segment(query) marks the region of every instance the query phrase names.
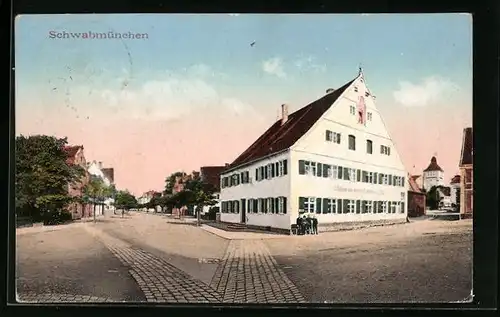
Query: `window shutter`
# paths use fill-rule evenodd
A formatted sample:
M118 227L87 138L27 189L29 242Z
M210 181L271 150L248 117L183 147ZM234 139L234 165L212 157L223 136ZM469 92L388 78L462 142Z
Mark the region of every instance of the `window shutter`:
M342 199L337 199L337 213L342 213L343 209Z
M396 181L397 183L396 179L397 181L397 176L393 176L393 180L392 185L396 186Z
M401 202L401 213L405 213L405 203L403 202Z
M255 170L255 180L258 181L259 181L259 170L257 167Z
M307 198L303 197L299 197L299 210L304 210L305 206L305 199Z
M269 208L268 212L270 213L274 213L274 198L267 198L266 201L267 205L268 203Z
M388 175L388 185L392 185L393 176L392 175Z
M225 203L223 200L221 203L221 212L224 213L225 213Z
M383 175L381 172L378 176L378 184L382 184L383 182Z
M329 213L331 212L330 208L329 199L327 198L323 198L323 210L322 208L323 213Z
M338 166L338 179L343 179L343 168L342 166Z
M275 169L275 164L270 164L271 168L271 177L273 177L277 176L277 169Z
M257 213L258 211L258 201L259 200L255 199L251 202L253 203L253 207L254 213Z
M343 201L343 211L344 215L345 213L349 213L348 206L349 200L345 199Z
M299 174L301 175L305 175L305 161L303 160L299 160Z
M363 200L361 204L362 213L367 213L367 201Z
M391 156L390 155L390 147L387 147L387 155Z
M373 175L373 184L377 184L378 182L378 174L376 171Z
M344 168L343 171L344 178L345 180L349 180L350 176L349 174L349 170L348 168Z
M361 200L360 202L360 200L356 200L356 213L359 214L361 210L360 205Z
M241 202L241 206L242 212L246 212L246 199L242 199Z
M322 199L320 198L316 198L316 213L318 214L322 213L321 212Z
M363 182L367 182L367 171L363 171L362 174L362 180Z
M360 182L361 180L361 173L362 171L358 169L357 172L357 181Z
M286 214L287 212L287 199L286 197L282 197L283 199L283 213Z
M323 164L321 163L317 163L317 174L316 176L320 177L322 176Z
M341 134L339 133L337 133L337 144L340 144L341 142Z
M276 213L280 212L279 211L279 198L271 198L274 200L272 200L275 212Z
M235 213L240 213L240 203L239 201L235 201L236 208L235 209Z
M331 141L332 137L331 139L331 131L327 130L326 129L325 137L326 141Z
M264 175L263 179L267 179L268 177L268 171L267 166L263 166L261 167L263 170L263 175Z
M405 187L405 177L402 177L402 185L400 186Z
M289 162L285 159L284 161L283 159L283 174L286 175L287 175L287 162Z
M275 162L274 164L275 174L277 176L279 176L279 162Z

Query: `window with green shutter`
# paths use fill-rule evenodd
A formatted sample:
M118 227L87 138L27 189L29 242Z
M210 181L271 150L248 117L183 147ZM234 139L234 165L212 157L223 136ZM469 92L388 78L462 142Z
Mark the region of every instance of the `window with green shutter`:
M367 213L367 201L363 200L361 203L361 209L362 213Z
M345 214L349 213L349 200L345 199L342 200L343 213Z
M388 175L388 185L392 185L393 176L392 175Z
M289 162L285 159L284 161L283 159L283 175L287 175L287 162Z
M360 200L356 200L356 212L358 215L361 211L360 204L361 201Z
M365 182L366 184L368 177L367 178L367 174L368 176L367 171L362 171L362 182Z
M342 166L338 166L337 168L338 172L338 179L343 179L343 168Z
M373 184L378 184L378 173L376 172L374 172L373 180Z
M321 214L322 206L322 199L320 198L316 198L316 212L317 214Z
M405 177L402 177L402 181L401 186L404 187L405 187Z
M306 198L304 197L299 197L299 211L304 211Z
M305 161L303 160L299 160L299 175L305 175Z
M332 131L326 130L325 136L325 140L328 141L332 141Z
M327 198L323 198L323 205L322 210L323 214L329 213L331 212L330 208L329 199Z
M323 166L322 171L322 177L327 178L329 173L328 170L329 166L331 168L329 165L325 164L321 165Z
M378 176L378 184L383 184L383 175L385 174L380 173Z
M360 182L361 180L361 173L362 171L358 169L357 172L357 182Z
M344 180L348 180L350 179L349 174L349 168L344 167L343 170L343 178Z
M322 176L323 164L321 163L317 163L317 174L315 176L321 177Z
M343 208L342 199L337 199L337 212L338 214L342 214Z

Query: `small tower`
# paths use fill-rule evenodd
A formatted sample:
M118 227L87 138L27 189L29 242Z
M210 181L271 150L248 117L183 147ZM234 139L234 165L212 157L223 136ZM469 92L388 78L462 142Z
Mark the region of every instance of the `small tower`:
M429 190L431 187L436 186L445 186L444 179L444 172L442 168L438 165L437 160L435 156L434 155L431 159L429 166L423 171L423 185L426 190Z

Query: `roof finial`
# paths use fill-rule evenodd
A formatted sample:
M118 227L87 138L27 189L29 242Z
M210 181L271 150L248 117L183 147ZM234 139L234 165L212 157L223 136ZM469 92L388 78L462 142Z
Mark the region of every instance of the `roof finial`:
M359 75L362 75L363 74L362 65L363 64L359 63Z

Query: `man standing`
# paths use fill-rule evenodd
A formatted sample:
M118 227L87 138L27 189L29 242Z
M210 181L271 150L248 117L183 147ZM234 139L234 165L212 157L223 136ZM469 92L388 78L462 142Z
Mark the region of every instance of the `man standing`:
M296 220L297 231L297 235L302 235L302 230L303 226L302 224L302 220L300 216L300 214Z
M316 215L313 215L312 221L313 233L317 235L318 233L318 221Z

